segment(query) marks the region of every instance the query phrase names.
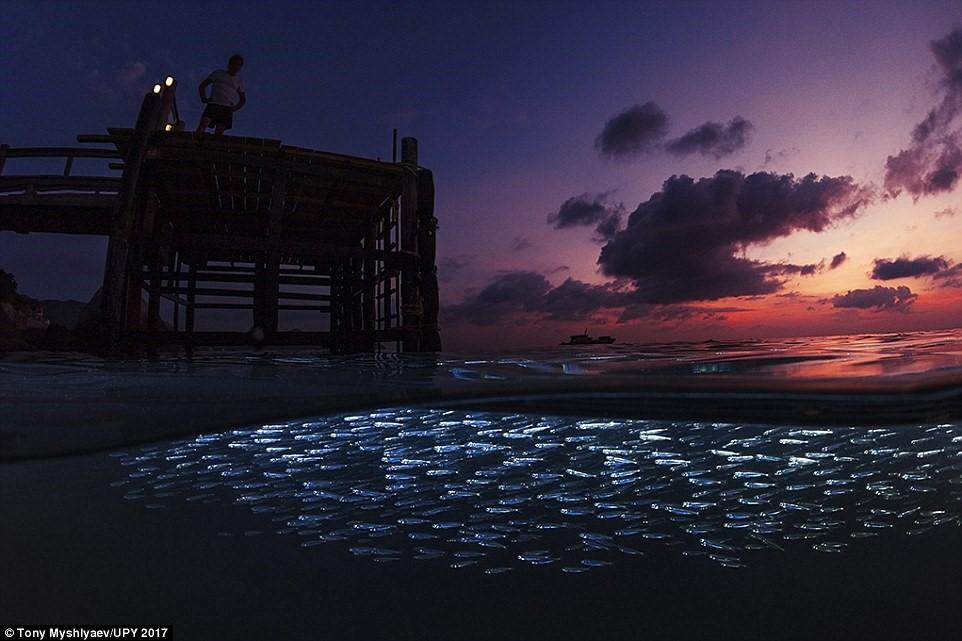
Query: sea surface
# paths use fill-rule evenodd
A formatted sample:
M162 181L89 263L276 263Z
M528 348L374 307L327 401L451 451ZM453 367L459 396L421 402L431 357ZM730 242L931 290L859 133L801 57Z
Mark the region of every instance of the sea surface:
M0 357L0 568L0 623L173 625L177 639L236 638L477 638L962 639L962 331L951 331L754 341L558 347L511 355L389 354L342 357L304 351L216 351L133 361L108 361L80 355L24 353Z

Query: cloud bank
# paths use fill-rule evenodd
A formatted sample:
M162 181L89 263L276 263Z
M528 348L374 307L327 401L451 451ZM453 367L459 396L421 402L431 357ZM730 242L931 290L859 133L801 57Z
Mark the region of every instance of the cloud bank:
M707 122L689 131L679 138L669 141L666 146L667 151L676 155L682 156L698 153L704 156L710 156L718 159L733 154L746 146L755 128L751 122L738 115L726 125L715 122Z
M614 284L594 285L568 278L556 288L540 273L528 271L512 271L497 275L490 283L480 290L467 296L462 303L445 306L442 311L443 320L453 322L465 321L479 325L491 325L510 319L520 320L527 316L535 317L539 320L565 321L572 320L585 320L604 308L619 308L631 303L632 293L618 290Z
M623 205L610 202L607 193L592 195L586 193L567 199L556 212L549 213L546 221L557 229L561 229L582 226L595 226L595 234L596 240L603 241L612 238L620 227L624 211Z
M697 153L719 159L735 153L747 145L755 129L753 123L738 115L726 124L710 121L690 130L680 137L661 144L669 130L669 118L662 108L650 101L642 105L636 104L608 120L595 142L596 147L605 158L627 160L662 149L677 156L685 156Z
M654 148L667 134L669 121L667 114L656 104L650 101L642 105L635 105L608 120L601 133L596 140L595 145L602 155L614 159L628 159L642 154Z
M615 234L602 249L598 260L602 273L615 278L630 279L634 284L638 301L653 304L667 304L766 294L779 290L785 282L778 276L794 272L801 273L804 267L769 263L746 258L743 254L747 247L764 244L797 231L819 232L845 219L855 217L871 200L871 190L858 184L850 176L832 177L810 174L798 179L791 174L759 172L747 176L738 171L722 170L711 177L695 180L687 176L674 176L665 181L661 191L655 193L629 216L626 227Z
M889 311L908 312L912 304L917 300L918 296L912 293L908 287L902 286L896 288L890 287L876 286L871 289L859 289L851 290L844 294L837 294L830 299L831 304L837 308L871 309L877 312Z
M696 180L684 175L668 178L661 189L633 211L624 228L616 228L600 251L598 262L602 273L614 279L611 283L596 285L570 278L554 288L542 273L527 271L502 272L480 290L469 294L462 303L444 307L445 321L491 325L507 319L584 320L603 310L621 309L619 323L643 317L659 320L681 320L695 316L720 319L722 310L690 304L732 297L770 294L783 288L789 276L810 276L825 269L825 260L809 264L776 263L748 259L744 250L801 231L819 232L858 214L873 199L873 191L847 176L836 177L759 172L748 175L725 169L712 176ZM557 228L596 225L596 232L619 211L606 202L605 195L582 195L569 199L547 219ZM832 299L836 306L858 306L862 296L857 291ZM904 309L915 299L911 292L900 297L901 307L889 305L885 308ZM832 258L830 269L839 266L846 258L844 251Z
M956 186L962 173L962 134L953 125L962 108L962 28L958 28L942 38L929 44L941 75L940 84L942 99L913 130L910 146L893 156L889 156L886 162L884 184L887 195L893 198L904 190L917 200L920 196L952 191Z
M875 259L870 277L875 280L888 280L933 275L947 269L950 263L944 256L931 257L926 255L915 258L904 256L894 259Z

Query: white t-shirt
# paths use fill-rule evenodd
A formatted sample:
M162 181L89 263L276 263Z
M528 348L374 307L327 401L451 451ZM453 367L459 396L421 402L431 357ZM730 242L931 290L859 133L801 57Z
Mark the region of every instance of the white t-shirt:
M224 106L233 106L238 102L240 93L245 93L244 84L238 76L233 76L225 70L215 70L208 76L207 80L213 81L209 103Z

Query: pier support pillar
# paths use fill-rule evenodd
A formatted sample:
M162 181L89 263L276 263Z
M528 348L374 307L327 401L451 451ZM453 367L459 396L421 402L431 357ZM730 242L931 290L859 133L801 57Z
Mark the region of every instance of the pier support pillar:
M418 252L418 197L417 193L418 147L416 138L406 137L401 139L401 163L405 169L401 201L400 232L400 249L405 258L401 271L400 295L401 299L401 325L405 333L402 343L402 351L407 352L420 351L421 304L418 281L418 264L416 260Z
M109 353L116 352L125 333L140 326L143 273L142 238L147 200L142 188L140 179L151 135L161 127L172 102L173 86L145 94L124 158L124 168L116 205L112 217L104 276L102 310L106 339L105 349Z
M438 221L434 214L435 189L432 171L425 169L419 169L417 195L419 274L419 290L421 305L421 312L419 338L419 351L441 351L441 344L438 325L439 301L439 291L436 264L436 236Z

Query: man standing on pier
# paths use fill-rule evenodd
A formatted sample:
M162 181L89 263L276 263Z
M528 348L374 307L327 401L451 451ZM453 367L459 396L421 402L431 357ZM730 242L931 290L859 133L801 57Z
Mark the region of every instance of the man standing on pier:
M233 112L240 110L246 102L246 95L243 83L237 75L244 63L243 57L235 53L229 60L227 70L215 70L198 87L201 101L207 105L203 113L196 132L201 133L212 127L216 135L221 135L226 130L232 128ZM212 85L210 98L206 94L206 89L208 85Z

